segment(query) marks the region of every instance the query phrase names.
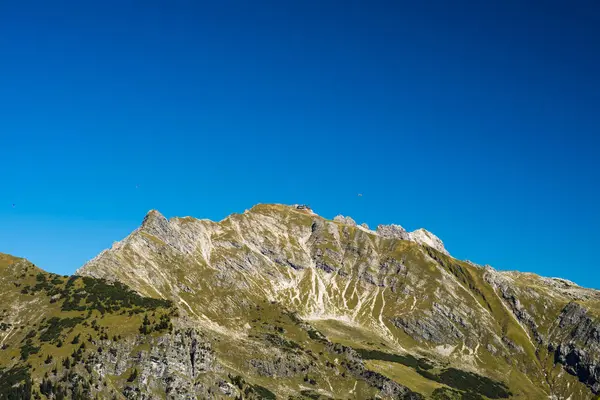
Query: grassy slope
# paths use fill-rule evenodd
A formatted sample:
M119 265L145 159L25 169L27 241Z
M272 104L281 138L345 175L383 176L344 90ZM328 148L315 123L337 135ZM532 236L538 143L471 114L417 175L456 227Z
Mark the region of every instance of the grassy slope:
M73 277L64 277L44 272L25 260L0 254L0 292L2 296L1 332L0 369L7 371L25 367L33 382L33 393L39 395L39 384L45 378L49 378L66 388L69 384L59 381L70 372L88 376L78 388L84 390L89 384L99 385L95 393L113 394L117 392L109 380L102 380L88 369L91 365L84 363L90 353L97 352L103 339L117 342L122 338L138 335L145 315L150 315L153 329L162 316L169 318L175 310L171 306L170 302L154 299L145 299L135 294L122 285L108 285L103 282L89 278ZM150 332L149 336L161 333L158 329ZM0 386L0 394L8 388ZM68 396L76 396L70 391Z

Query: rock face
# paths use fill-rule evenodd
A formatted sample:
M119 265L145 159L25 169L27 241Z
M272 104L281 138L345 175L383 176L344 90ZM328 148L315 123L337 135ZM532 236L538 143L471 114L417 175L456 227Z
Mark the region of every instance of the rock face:
M410 233L410 239L420 244L426 245L435 249L445 254L450 254L446 250L442 241L438 237L424 229L419 229Z
M137 378L122 389L128 398L151 398L148 393L164 392L177 398L194 399L199 395L209 396L210 388L219 382L203 382L199 379L206 373L222 371L209 342L203 342L201 333L193 329L184 329L149 339L145 337L138 337L133 340L112 341L107 339L98 344L107 350L98 353L93 360L94 371L101 376L121 376L134 369L137 373ZM141 346L148 346L148 350L134 351Z
M338 216L334 217L334 221L337 222L344 224L350 225L351 226L355 226L357 225L355 221L350 217L345 217L342 215L336 215Z
M381 236L381 237L402 240L410 240L410 235L402 226L393 224L391 225L379 225L377 228L377 234Z
M344 398L438 399L449 398L592 399L599 390L600 352L600 294L564 280L514 272L504 272L451 258L438 237L422 229L410 233L398 225L380 225L375 232L347 217L339 216L332 221L320 217L307 207L262 204L218 222L187 217L168 219L152 210L137 230L93 259L69 279L46 274L20 259L0 257L0 298L7 309L0 314L0 344L9 346L0 352L0 382L22 376L21 384L6 390L27 390L27 376L42 398L54 398L61 389L74 398L80 392L106 398L117 396L139 399L170 398L176 399L237 398L259 399ZM29 364L33 367L24 374L19 368ZM62 354L47 362L51 354Z
M558 326L554 335L554 341L549 344L549 350L554 352L556 362L562 364L568 372L578 377L580 381L586 383L594 393L600 393L600 367L598 357L600 353L600 321L590 316L587 309L575 302L569 302L562 311L558 320Z
M443 242L438 237L424 229L419 229L412 232L407 232L402 226L393 224L391 225L379 225L376 233L382 237L403 240L408 240L431 247L445 254L449 254L444 247Z

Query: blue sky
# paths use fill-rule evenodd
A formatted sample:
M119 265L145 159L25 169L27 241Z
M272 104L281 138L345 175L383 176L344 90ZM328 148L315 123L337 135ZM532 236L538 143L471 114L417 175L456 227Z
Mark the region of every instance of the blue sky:
M443 239L453 256L504 269L516 269L565 278L600 289L600 268L595 252L600 238L598 201L600 174L600 8L594 0L573 2L383 1L217 1L0 2L0 251L26 257L47 270L68 274L137 227L148 210L155 208L167 216L192 216L217 220L261 202L307 203L326 218L341 213L372 225L396 222L411 230L423 226Z

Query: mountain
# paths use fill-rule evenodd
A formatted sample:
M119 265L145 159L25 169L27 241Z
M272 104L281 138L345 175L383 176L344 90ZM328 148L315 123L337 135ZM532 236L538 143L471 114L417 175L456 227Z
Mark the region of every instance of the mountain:
M379 226L375 231L346 217L325 220L303 205L260 204L241 214L233 214L219 222L186 217L167 219L156 211L150 211L139 228L80 268L74 277L63 277L46 273L24 260L5 255L0 257L0 344L0 398L26 398L27 392L38 398L62 398L201 399L208 398L281 399L595 399L600 391L600 293L565 280L515 272L505 272L452 258L439 238L425 230L408 232L398 225Z

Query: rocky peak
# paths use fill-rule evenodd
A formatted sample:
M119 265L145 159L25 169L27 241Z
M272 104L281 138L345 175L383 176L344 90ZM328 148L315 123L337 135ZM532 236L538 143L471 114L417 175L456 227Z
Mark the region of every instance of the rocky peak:
M436 236L430 232L422 228L408 233L402 226L394 224L389 225L379 225L376 232L380 237L402 240L408 240L431 247L445 254L449 254L444 247L443 242Z
M402 226L394 224L389 225L379 225L377 228L377 234L382 237L387 238L403 240L410 240L410 235Z
M445 248L443 242L435 235L425 229L421 228L410 233L410 239L420 244L423 244L433 248L445 254L449 254Z
M155 236L159 238L165 238L171 236L172 229L170 225L169 220L165 217L157 210L150 210L144 218L140 230L147 233Z
M168 224L168 220L158 210L152 209L146 215L143 220L141 227L144 228L150 228L162 225L166 223Z
M369 229L368 225L364 224L358 225L354 219L348 216L338 215L334 217L333 221L343 224L357 227L370 233L374 233L381 237L391 239L404 240L408 240L431 247L445 254L449 254L445 248L442 240L432 233L422 228L411 232L406 231L402 226L396 224L384 225L379 225L375 232Z
M346 217L342 215L336 215L333 220L340 223L352 226L356 226L357 224L350 216Z

